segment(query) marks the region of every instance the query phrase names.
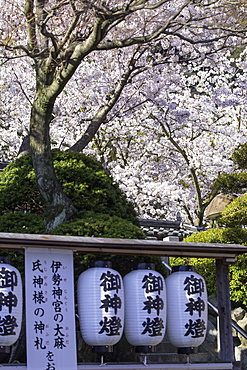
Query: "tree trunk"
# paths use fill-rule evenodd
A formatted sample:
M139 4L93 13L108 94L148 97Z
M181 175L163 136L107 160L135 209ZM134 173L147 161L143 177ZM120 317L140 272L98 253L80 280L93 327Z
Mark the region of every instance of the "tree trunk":
M64 193L60 184L57 179L53 164L51 149L50 145L49 126L54 103L46 96L48 95L44 90L38 89L31 112L30 129L30 145L33 164L36 176L36 180L38 185L44 206L45 214L45 225L47 230L51 230L74 215L76 210L71 201Z

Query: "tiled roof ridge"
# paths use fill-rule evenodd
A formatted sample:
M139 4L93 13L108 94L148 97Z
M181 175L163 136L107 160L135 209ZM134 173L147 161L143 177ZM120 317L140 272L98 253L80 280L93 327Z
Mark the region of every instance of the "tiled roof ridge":
M140 225L144 234L149 238L154 239L162 240L167 237L178 237L180 241L186 237L196 233L202 229L193 225L184 223L180 220L176 220L154 219L149 219L139 218Z

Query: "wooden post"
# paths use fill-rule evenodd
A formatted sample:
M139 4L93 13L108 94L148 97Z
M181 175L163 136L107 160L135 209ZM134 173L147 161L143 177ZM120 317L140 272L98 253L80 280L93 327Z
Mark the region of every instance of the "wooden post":
M232 331L231 320L231 307L229 285L229 276L228 278L229 269L228 265L225 259L216 259L216 276L218 305L219 321L219 326L220 334L219 332L220 348L220 354L219 354L221 362L234 362L233 343Z

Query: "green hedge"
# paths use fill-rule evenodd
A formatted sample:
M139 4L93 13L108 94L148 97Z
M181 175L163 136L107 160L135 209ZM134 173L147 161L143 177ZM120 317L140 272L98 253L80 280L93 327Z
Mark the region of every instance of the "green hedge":
M10 213L5 213L0 216L0 232L11 233L25 233L32 234L45 233L44 224L42 217L40 215L28 213L29 212L25 213L18 211Z
M103 168L102 164L93 158L80 153L70 152L63 152L56 150L52 150L53 155L54 165L58 179L62 185L64 191L73 202L78 211L83 210L107 214L129 220L133 223L138 224L137 216L132 203L128 202L126 196L120 189L118 185L114 183L109 173ZM8 165L0 175L0 213L18 211L40 214L44 213L40 195L35 180L35 176L30 155L25 155Z
M237 148L232 155L232 159L235 164L241 169L247 169L247 144L245 143Z
M245 194L233 200L233 201L226 207L222 213L221 217L218 221L219 226L220 225L225 225L229 227L241 227L247 225L247 194Z
M234 172L236 173L226 174L222 174L218 176L218 177L213 183L211 187L213 189L217 188L220 192L225 193L230 193L230 194L243 192L241 190L247 187L247 173L243 172Z
M119 238L124 238L143 239L144 235L139 227L133 224L129 220L122 219L116 216L111 216L106 214L96 213L89 211L87 212L82 212L78 215L79 217L63 223L52 231L51 234L58 235L72 235L77 236L96 237Z

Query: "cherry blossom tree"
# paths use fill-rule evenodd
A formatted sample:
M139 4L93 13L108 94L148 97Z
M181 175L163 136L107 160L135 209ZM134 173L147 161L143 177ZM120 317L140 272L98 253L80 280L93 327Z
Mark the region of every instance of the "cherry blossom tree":
M175 217L178 210L191 223L202 225L205 209L219 189L211 189L212 181L222 172L231 172L235 170L230 157L236 146L246 141L246 105L243 87L246 83L245 52L237 59L230 54L222 56L218 55L218 59L206 60L201 64L189 62L189 65L183 65L174 72L174 65L159 72L157 76L160 80L152 90L152 95L135 117L121 118L121 123L117 122L113 126L102 129L96 140L96 144L101 155L132 200L136 201L140 213L145 217ZM146 91L148 97L151 78L147 79L149 85ZM169 79L164 77L169 74ZM145 90L143 86L142 95Z
M76 212L72 203L63 192L54 172L51 151L51 135L52 129L64 134L63 145L69 132L74 123L75 129L74 142L70 149L80 151L84 149L96 134L101 126L106 124L110 111L117 121L124 110L126 119L129 112L137 112L137 108L145 105L155 107L153 96L156 90L155 79L151 80L148 88L147 79L155 68L155 77L159 79L158 67L212 57L221 50L233 48L244 40L246 30L243 22L239 21L239 12L244 11L245 3L233 4L223 1L167 0L153 1L147 0L103 1L74 1L64 2L26 0L24 6L16 0L2 0L1 7L0 46L2 50L2 60L1 69L11 71L10 95L4 94L6 100L1 108L1 124L6 128L10 117L18 115L22 128L30 118L29 132L32 157L38 185L43 199L47 215L47 229L51 229L70 217ZM155 109L150 116L141 114L149 121L156 122L165 137L164 125ZM3 76L1 71L1 87L8 86L9 76ZM23 105L24 116L18 114L14 107ZM4 105L12 107L7 112ZM71 100L71 93L75 91L75 96ZM184 121L178 120L182 127Z

